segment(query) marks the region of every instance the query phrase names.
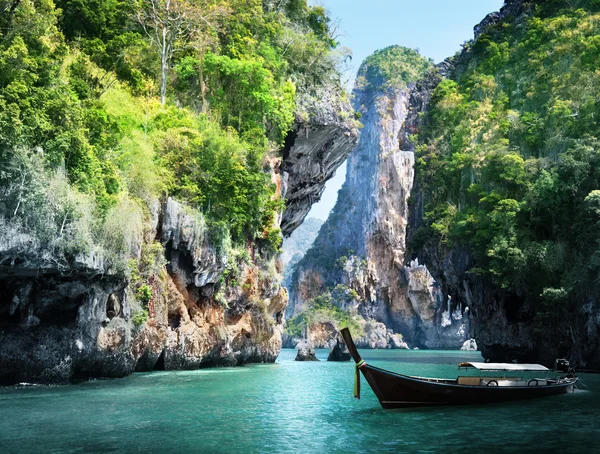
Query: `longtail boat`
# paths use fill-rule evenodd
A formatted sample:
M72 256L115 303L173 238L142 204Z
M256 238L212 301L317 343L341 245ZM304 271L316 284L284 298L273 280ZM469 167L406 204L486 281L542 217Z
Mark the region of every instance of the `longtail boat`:
M572 372L562 377L557 375L552 377L523 379L526 372L548 373L549 369L544 366L536 364L490 363L467 362L458 364L459 370L464 369L479 370L480 376L459 376L455 379L429 378L402 375L367 364L360 356L348 329L344 328L341 333L350 353L356 364L354 395L360 400L360 373L364 376L384 409L432 406L477 404L521 400L551 396L572 392L578 379ZM482 372L493 375L484 376Z

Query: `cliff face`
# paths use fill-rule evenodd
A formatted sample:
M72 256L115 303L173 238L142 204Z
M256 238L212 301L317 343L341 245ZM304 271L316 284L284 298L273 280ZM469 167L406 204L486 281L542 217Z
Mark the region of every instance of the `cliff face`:
M298 226L356 140L353 113L341 84L325 9L300 1L291 6L284 2L228 2L215 10L219 31L211 49L191 45L202 18L187 17L188 37L180 42L182 53L162 52L142 30L151 30L143 3L132 9L102 1L91 8L80 2L62 10L51 2L13 2L0 17L0 53L14 53L12 60L0 63L0 103L11 120L0 122L0 383L27 381L63 383L75 378L123 376L135 370L190 368L219 364L240 364L251 361L274 361L281 346L281 314L288 297L281 285L280 228L287 236ZM101 16L114 19L83 30L80 25ZM151 71L154 52L161 54L162 74ZM109 63L117 41L119 64ZM251 35L260 46L242 44ZM276 208L287 198L287 210ZM285 148L275 151L287 137Z
M209 232L201 215L168 198L163 204L154 201L154 208L144 222L143 232L130 232L127 243L133 254L133 272L117 268L94 248L85 255L70 257L41 246L36 237L11 228L10 221L0 218L0 385L22 382L63 383L90 377L121 377L136 371L186 369L217 365L236 365L252 362L274 362L281 348L282 314L289 298L281 283L282 266L278 255L261 249L260 241L249 243L240 250L232 250L227 235L221 238ZM271 159L272 179L281 197L283 191L288 198L288 206L279 220L283 231L290 233L302 222L312 203L317 201L326 181L345 158L356 140L356 131L351 124L321 113L312 117L311 125L297 126L301 134L291 133L293 145L285 150L284 157ZM146 265L145 250L154 250L159 269L145 277L148 283L136 284L134 274ZM332 112L340 106L328 105ZM314 126L319 121L329 124Z
M468 241L443 242L438 238L425 241L419 235L431 227L424 213L435 208L431 188L422 189L428 177L423 173L417 176L412 198L408 230L411 257L418 258L425 263L440 286L443 294L451 296L450 306L460 305L469 308L472 336L476 339L484 357L492 361L540 362L551 366L556 358L567 356L576 364L590 368L599 368L598 343L600 304L592 279L584 276L597 276L597 271L567 260L562 262L549 254L542 259L542 265L527 255L540 244L549 249L563 247L564 238L557 237L557 223L539 238L535 227L525 224L530 229L525 238L513 246L515 251L522 249L525 266L502 285L491 273L476 272L489 266ZM487 45L507 45L502 41L517 41L531 32L528 20L535 15L534 3L540 3L539 31L552 26L553 17L562 13L541 2L507 1L501 11L487 16L475 29L475 41L470 43L461 54L444 64L421 81L411 95L409 125L422 137L431 124L431 109L435 107L437 115L443 109L430 102L433 92L440 82L446 78L456 82L461 93L470 71L487 65L489 54L477 52ZM527 64L511 70L501 66L487 76L501 87L505 79L529 81L518 91L510 92L507 102L512 110L506 115L513 119L533 111L541 118L537 120L542 125L542 115L535 104L528 105L523 113L524 93L535 89L552 99L551 89L543 85L545 74L553 73L553 83L559 85L579 72L579 77L588 70L574 62L565 76L558 67L552 67L553 54L546 51L547 60L540 62L541 73ZM585 216L582 201L594 186L587 189L583 179L561 196L561 177L557 177L552 198L570 200L569 207L579 207L570 216L569 225L577 225L576 217ZM479 124L471 125L467 119L461 127L468 126L477 132L477 147L491 155L494 151L493 135ZM509 134L503 139L534 168L535 162L530 147ZM553 173L552 165L561 166L562 157L545 158L543 144L535 152L546 164L544 172ZM468 170L470 177L463 177L474 186L478 184L487 189L490 184L476 168ZM527 220L535 210L535 200L528 198L526 202L515 196L522 203L521 220ZM464 200L448 199L443 205L455 204L459 212L473 209ZM573 275L572 267L582 278L577 290L569 288L572 282L566 275ZM433 147L439 155L446 145L444 140L434 142L429 135L427 146ZM512 65L522 57L517 52L505 55L503 65ZM580 247L587 251L592 243L573 242L571 254L575 257ZM572 134L563 153L570 154L568 148L579 139L573 128L564 135ZM507 39L502 30L511 27L520 31ZM547 295L565 295L570 293L574 296L551 300ZM565 33L562 44L567 50L571 44ZM549 124L544 126L549 137L556 134L550 132L554 126ZM574 236L584 235L584 229L579 226ZM585 167L576 154L572 162ZM474 233L481 234L486 224L481 224ZM553 274L548 281L547 269L553 266ZM458 127L451 123L447 128L453 133ZM557 174L569 175L569 171L560 169ZM506 48L519 49L513 42ZM501 194L501 187L495 187L496 194ZM562 27L577 27L576 22ZM504 112L493 113L501 118ZM483 43L476 40L484 35ZM568 33L582 33L571 29ZM533 179L532 186L540 183ZM421 168L426 173L427 164ZM477 160L483 162L485 155ZM491 104L493 100L483 99Z
M325 189L325 184L334 174L337 168L344 162L356 143L358 134L356 123L351 117L353 110L348 101L340 100L340 96L332 96L338 89L331 87L331 93L319 93L321 96L319 104L304 107L309 113L310 121L298 118L292 130L287 136L282 157L282 168L281 183L282 195L286 201L286 206L281 219L281 229L284 236L288 237L304 220L314 203L319 201Z
M13 266L5 262L0 269L0 346L0 384L9 384L21 382L62 383L90 377L121 377L136 371L186 369L215 365L233 365L251 362L270 362L275 360L281 347L281 314L287 302L287 293L279 284L277 265L274 260L263 260L258 253L241 262L216 248L198 224L198 220L172 199L168 199L160 209L160 221L153 230L168 260L152 284L152 298L147 302L148 318L146 324L134 323L132 313L139 309L126 280L116 275L104 275L102 265L89 260L69 269L54 267L33 258L13 257ZM214 298L224 270L238 261L238 284L228 285L220 298ZM7 260L11 251L3 249L0 255Z
M411 88L396 88L355 90L355 107L361 111L363 125L357 146L348 158L346 182L338 194L338 201L329 218L321 229L312 249L297 265L290 287L290 303L286 312L288 317L301 313L310 301L338 283L352 290L356 296L347 302L335 302L346 310L360 314L365 319L383 323L394 332L402 334L409 345L433 348L459 348L465 338L467 327L460 311L450 314L446 309L443 298L427 269L416 261L405 265L405 245L409 208L408 202L414 180L414 152L409 148L403 150L399 148L400 139L406 134Z

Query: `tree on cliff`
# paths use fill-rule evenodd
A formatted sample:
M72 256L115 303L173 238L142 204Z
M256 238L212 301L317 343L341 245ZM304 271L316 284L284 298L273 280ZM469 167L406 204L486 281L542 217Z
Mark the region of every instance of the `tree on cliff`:
M199 43L202 47L213 38L222 20L229 10L223 3L211 0L129 0L133 8L135 20L140 24L144 32L150 40L152 46L158 51L160 59L160 92L161 104L165 105L166 97L168 76L174 52L178 50L182 50L193 42Z

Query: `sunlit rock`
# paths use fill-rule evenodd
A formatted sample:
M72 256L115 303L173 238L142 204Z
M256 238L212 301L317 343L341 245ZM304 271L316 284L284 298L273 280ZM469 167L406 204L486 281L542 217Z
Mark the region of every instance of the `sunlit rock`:
M315 351L313 345L308 341L304 341L298 344L298 348L297 357L296 355L295 361L320 361L316 357Z

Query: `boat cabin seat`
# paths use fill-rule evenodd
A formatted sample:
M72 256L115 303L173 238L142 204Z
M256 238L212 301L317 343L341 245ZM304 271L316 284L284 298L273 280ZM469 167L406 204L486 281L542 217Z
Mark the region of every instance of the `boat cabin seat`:
M459 376L458 379L457 383L460 385L477 386L479 386L481 381L481 377L469 376Z

